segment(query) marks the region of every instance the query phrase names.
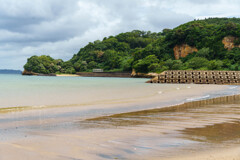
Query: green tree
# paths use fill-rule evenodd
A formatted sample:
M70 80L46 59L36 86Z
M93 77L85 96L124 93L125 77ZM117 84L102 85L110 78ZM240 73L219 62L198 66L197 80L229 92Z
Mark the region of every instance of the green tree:
M147 73L150 72L149 67L151 65L154 63L159 63L159 59L154 55L150 55L144 58L145 59L138 60L138 61L134 66L134 68L136 71L137 72Z
M195 57L186 62L189 69L190 68L195 69L199 69L205 67L207 67L209 62L206 58L199 57Z
M24 65L24 69L28 71L33 71L31 72L46 74L59 72L61 70L62 60L55 60L51 57L49 56L44 55L40 56L33 56L28 59L26 64Z
M223 65L223 62L220 60L211 60L213 61L209 61L208 68L210 70L221 70Z
M210 49L208 48L203 48L197 52L196 55L197 57L201 57L208 58L210 53Z
M132 66L134 59L130 57L124 57L122 61L121 62L121 69L124 71L131 71L132 70Z
M151 72L159 72L161 69L161 67L159 63L153 63L148 66L148 71Z

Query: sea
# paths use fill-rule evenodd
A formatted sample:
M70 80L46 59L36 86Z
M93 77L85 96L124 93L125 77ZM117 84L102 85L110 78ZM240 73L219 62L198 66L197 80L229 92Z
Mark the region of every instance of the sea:
M143 100L158 95L162 96L167 93L174 90L178 91L182 89L185 93L184 89L193 90L196 85L190 84L181 85L177 84L152 84L144 83L149 79L139 78L106 78L84 77L62 77L28 76L23 76L19 74L0 74L0 108L17 107L32 107L65 106L74 106L89 105L99 103L109 103L138 100ZM228 95L239 94L239 86L229 86L217 92L213 91L196 96L196 95L186 97L182 99L173 99L174 103L181 103L181 102L198 100ZM149 109L146 105L144 109Z

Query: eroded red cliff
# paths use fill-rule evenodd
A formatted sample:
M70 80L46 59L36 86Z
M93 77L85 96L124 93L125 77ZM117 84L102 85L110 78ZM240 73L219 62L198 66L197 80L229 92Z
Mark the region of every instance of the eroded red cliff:
M195 52L199 51L198 50L196 47L192 47L186 44L181 44L183 45L176 45L174 48L174 53L175 59L179 59L181 56L182 58L187 56L189 54Z

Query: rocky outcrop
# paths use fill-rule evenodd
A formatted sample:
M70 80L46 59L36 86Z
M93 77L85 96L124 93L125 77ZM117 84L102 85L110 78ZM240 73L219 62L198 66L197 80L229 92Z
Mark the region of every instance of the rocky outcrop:
M156 73L136 73L135 69L133 69L131 75L131 77L136 78L153 78L158 76L158 74Z
M174 48L174 53L175 59L179 59L181 56L182 58L187 56L189 54L195 52L199 51L198 50L196 47L192 47L186 44L181 44L183 45L176 45Z
M157 76L159 74L155 73L135 73L137 74L131 76L134 78L153 78Z
M240 48L240 45L235 45L235 41L239 39L238 38L231 36L226 36L228 37L224 37L224 39L222 41L223 45L224 43L224 48L230 50L231 50L236 47Z
M31 71L24 70L22 73L22 75L35 76L56 76L56 74L55 73L45 74L36 73Z
M22 73L22 75L26 75L30 76L33 75L37 76L38 74L39 73L35 73L31 71L24 70Z

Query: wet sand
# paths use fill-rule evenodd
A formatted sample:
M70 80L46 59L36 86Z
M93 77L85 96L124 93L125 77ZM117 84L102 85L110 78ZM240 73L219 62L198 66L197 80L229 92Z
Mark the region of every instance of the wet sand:
M223 101L216 101L217 104L187 105L187 107L172 107L155 109L151 110L155 104L159 104L157 107L162 107L160 104L165 105L167 101L181 99L181 97L200 96L210 90L214 91L215 87L207 86L198 89L197 91L184 89L184 93L179 91L178 89L160 97L161 94L141 100L141 99L123 102L113 102L108 104L79 106L58 107L29 110L12 110L8 112L1 112L0 121L0 159L8 160L17 159L48 159L52 160L61 159L65 160L94 159L163 159L176 160L195 159L199 160L204 159L239 159L240 127L240 101L224 103ZM143 108L149 103L150 107L143 111L136 111ZM132 112L127 113L121 113L127 110ZM122 107L125 109L118 109Z

